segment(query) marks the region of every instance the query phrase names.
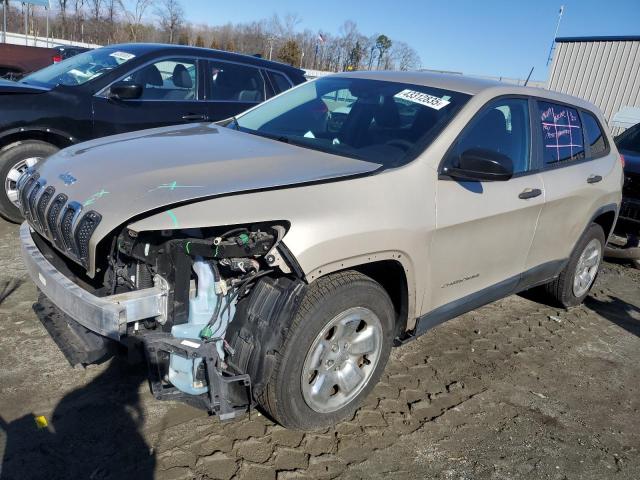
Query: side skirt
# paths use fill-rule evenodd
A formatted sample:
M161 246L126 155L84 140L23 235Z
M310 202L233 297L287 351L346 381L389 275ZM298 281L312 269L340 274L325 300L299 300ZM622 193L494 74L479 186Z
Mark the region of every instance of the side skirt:
M395 344L400 345L412 340L441 324L468 312L508 296L546 283L558 276L568 262L568 259L564 259L545 263L513 277L507 279L484 289L439 307L418 318L415 330L402 338L397 338Z

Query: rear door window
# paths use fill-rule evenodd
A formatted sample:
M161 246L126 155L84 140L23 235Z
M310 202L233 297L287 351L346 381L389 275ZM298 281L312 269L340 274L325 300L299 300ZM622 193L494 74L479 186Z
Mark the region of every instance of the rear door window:
M283 75L277 72L269 71L268 74L274 89L276 95L291 88L292 86L289 80Z
M539 122L542 134L543 152L544 165L554 165L585 159L585 151L583 137L583 127L576 109L563 105L542 101L538 103L540 117Z
M214 101L233 101L247 103L258 103L264 101L265 97L265 84L264 79L258 68L250 66L232 63L213 61L209 61L210 88L207 98Z
M583 111L584 127L584 136L590 150L590 157L598 157L606 153L607 149L607 146L604 134L597 119L591 114Z

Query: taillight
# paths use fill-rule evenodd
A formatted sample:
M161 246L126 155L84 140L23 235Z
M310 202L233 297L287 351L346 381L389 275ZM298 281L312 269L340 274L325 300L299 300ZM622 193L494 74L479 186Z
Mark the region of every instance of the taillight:
M624 156L621 153L620 155L620 159L623 169L624 169L626 164Z
M58 63L62 61L63 60L62 56L58 55L56 55L52 57L53 63Z

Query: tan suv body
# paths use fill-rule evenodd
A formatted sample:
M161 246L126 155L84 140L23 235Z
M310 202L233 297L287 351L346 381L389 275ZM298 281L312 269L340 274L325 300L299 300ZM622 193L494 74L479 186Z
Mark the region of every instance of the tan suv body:
M331 76L293 89L224 124L165 128L95 140L59 152L20 180L20 197L27 222L22 230L24 256L35 282L62 312L93 332L118 340L140 338L154 369L169 369L170 385L151 379L155 394L169 388L203 400L206 407L226 418L245 406L235 391L253 385L254 398L280 422L299 428L313 428L335 422L352 412L380 375L393 340L401 344L446 320L510 294L543 284L554 300L566 307L582 302L594 280L621 201L622 164L600 112L588 102L554 92L454 76L419 73L359 72ZM197 320L195 312L208 301L208 321ZM204 299L205 271L211 278L210 298ZM260 317L269 328L256 326ZM221 303L223 314L212 306Z

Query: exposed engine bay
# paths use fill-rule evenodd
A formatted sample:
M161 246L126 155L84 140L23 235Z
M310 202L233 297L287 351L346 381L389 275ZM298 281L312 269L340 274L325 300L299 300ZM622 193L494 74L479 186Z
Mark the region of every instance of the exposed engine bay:
M143 344L149 366L152 392L157 399L180 399L218 414L222 419L231 418L252 405L254 396L251 389L260 389L270 372L268 356L274 354L305 284L295 275L294 270L283 257L289 255L281 241L288 225L259 224L222 229L210 228L137 233L125 228L113 238L103 278L105 293L111 295L160 286L167 292L166 311L157 317L127 324L127 342Z

